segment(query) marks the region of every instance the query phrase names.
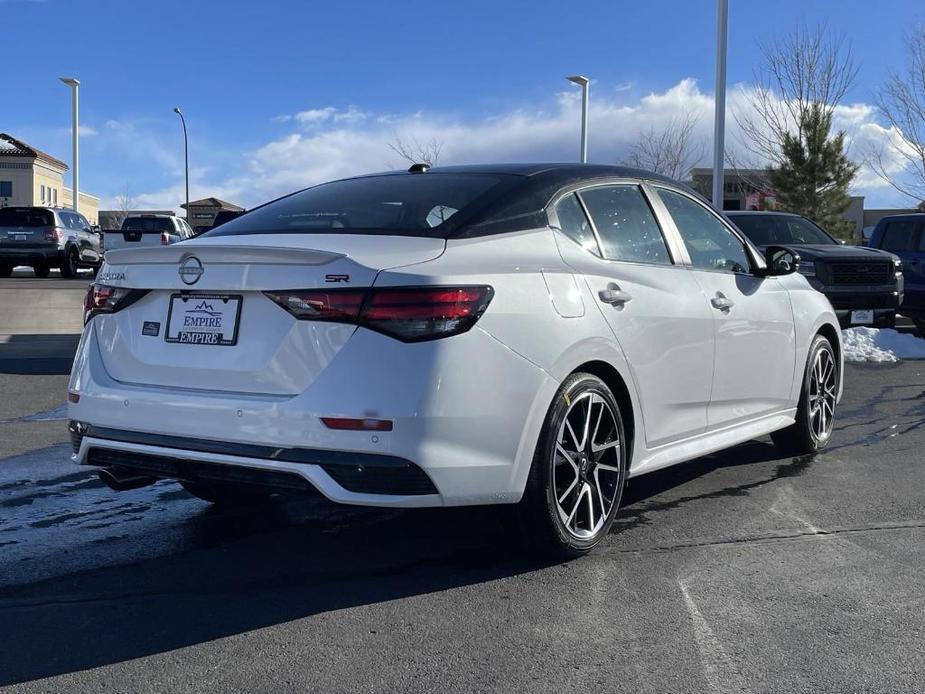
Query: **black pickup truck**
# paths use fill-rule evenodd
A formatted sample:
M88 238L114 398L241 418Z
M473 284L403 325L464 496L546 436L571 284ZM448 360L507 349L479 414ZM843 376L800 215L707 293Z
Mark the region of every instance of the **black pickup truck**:
M727 211L726 216L757 246L779 245L791 247L798 253L801 259L799 270L813 287L828 297L843 328L855 326L894 327L896 311L903 299L904 285L901 262L898 256L882 250L846 245L833 237L812 221L796 214L753 211Z

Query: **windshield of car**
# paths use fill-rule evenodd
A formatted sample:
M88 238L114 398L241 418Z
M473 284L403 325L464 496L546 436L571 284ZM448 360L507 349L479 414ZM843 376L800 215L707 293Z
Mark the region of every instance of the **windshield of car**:
M374 176L343 180L315 186L259 207L209 232L203 236L288 233L366 233L426 235L438 236L442 226L460 212L480 199L501 183L501 177L493 175L440 173L429 172L419 174Z
M33 208L0 208L0 226L5 227L55 227L54 213L48 210Z
M785 245L816 245L823 244L834 245L838 243L820 228L808 220L797 216L766 214L729 215L737 227L754 243L761 246L780 244Z
M120 230L138 231L161 232L165 231L170 232L174 232L174 226L172 222L169 218L157 217L127 217L124 221Z

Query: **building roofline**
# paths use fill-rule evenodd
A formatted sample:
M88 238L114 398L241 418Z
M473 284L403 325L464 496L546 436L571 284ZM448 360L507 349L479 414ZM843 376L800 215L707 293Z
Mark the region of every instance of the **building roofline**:
M54 165L60 167L65 171L69 171L69 166L65 163L49 154L30 145L6 133L0 132L0 140L7 142L15 148L14 150L4 149L0 148L0 156L9 156L32 157Z

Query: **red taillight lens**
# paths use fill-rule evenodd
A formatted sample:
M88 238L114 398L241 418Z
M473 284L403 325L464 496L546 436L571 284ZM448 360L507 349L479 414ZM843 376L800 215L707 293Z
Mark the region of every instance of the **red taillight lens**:
M46 241L58 242L60 241L62 232L58 228L52 227L44 230L43 236Z
M265 295L298 319L341 322L360 325L407 342L435 339L461 333L470 329L486 309L493 296L493 289L489 286L468 286L464 287L410 287L361 290L304 290L265 292Z
M170 243L170 238L168 233L166 232L162 232L161 235L161 245L169 245Z
M146 294L148 290L143 290L114 287L102 284L95 283L90 285L84 301L84 320L85 324L94 316L101 313L112 313L133 303Z
M361 307L366 297L366 290L348 290L334 291L312 290L298 290L285 292L266 292L265 295L300 320L314 320L356 323L359 317Z
M373 289L361 317L361 325L405 341L417 341L433 339L462 333L470 329L486 309L493 295L493 288L487 286L463 287Z

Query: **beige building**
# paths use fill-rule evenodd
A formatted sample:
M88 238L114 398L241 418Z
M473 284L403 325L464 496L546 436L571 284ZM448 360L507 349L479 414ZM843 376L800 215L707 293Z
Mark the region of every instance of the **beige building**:
M71 207L73 198L72 190L64 186L64 174L70 169L64 162L5 133L0 133L0 206L32 206ZM100 199L81 191L79 199L79 211L93 224L97 224Z
M182 209L187 209L187 219L188 223L194 230L200 227L209 227L213 226L216 215L221 211L226 211L243 212L244 208L223 200L213 197L209 197L204 199L189 202L189 209L185 204L181 204Z

